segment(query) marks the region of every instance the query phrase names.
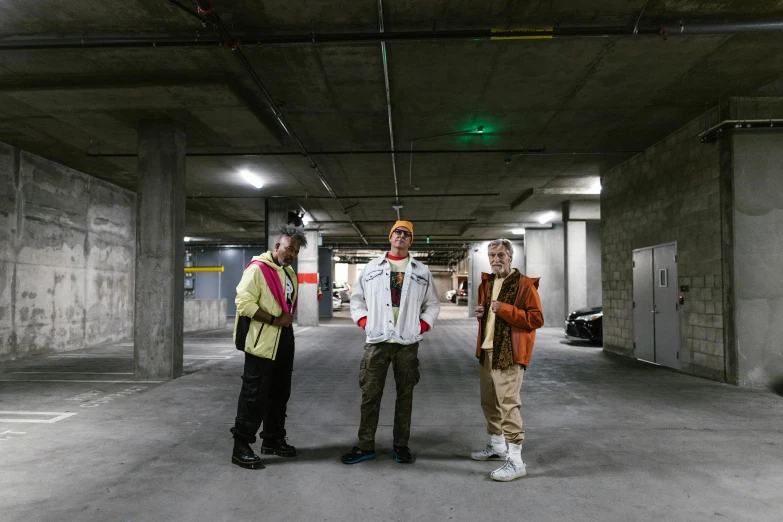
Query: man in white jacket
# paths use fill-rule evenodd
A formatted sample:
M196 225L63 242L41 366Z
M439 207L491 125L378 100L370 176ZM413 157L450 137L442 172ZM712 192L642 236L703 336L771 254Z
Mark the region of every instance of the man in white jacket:
M359 276L351 296L351 317L366 333L365 352L360 365L360 386L362 390L361 416L357 445L340 458L344 464L354 464L375 457L375 438L382 395L389 365L393 366L397 394L395 408L392 455L398 463L409 463L414 461L408 446L412 409L413 389L419 380L418 344L424 333L431 329L439 313L440 307L437 293L431 273L425 265L407 254L413 239L413 223L406 221L397 221L391 229L389 236L391 246L390 251L369 262Z

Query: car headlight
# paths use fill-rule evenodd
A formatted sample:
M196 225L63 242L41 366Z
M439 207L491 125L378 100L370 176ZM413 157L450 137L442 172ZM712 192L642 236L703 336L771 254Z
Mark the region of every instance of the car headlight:
M594 314L579 316L575 318L575 320L586 321L594 321L602 317L602 313L597 313L599 314Z

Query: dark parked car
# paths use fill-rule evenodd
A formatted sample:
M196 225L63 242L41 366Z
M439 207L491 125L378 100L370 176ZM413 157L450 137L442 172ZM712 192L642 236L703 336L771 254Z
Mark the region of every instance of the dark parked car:
M577 340L585 340L597 343L602 343L602 307L598 307L586 308L580 309L570 313L565 322L565 330L566 338Z

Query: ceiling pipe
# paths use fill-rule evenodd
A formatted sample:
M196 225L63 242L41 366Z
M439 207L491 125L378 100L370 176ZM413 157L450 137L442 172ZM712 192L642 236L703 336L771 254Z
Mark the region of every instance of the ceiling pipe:
M390 138L390 151L393 175L395 194L395 200L393 207L396 212L398 222L401 218L400 211L403 207L399 201L399 191L396 167L395 150L395 144L393 128L392 111L390 92L390 88L386 47L386 42L382 40L380 43L384 75L385 90L389 132ZM378 10L380 33L384 33L384 22L382 0L378 0Z
M717 140L718 136L725 130L760 129L778 128L783 127L783 119L727 119L713 126L707 130L699 134L699 138L702 143L711 143Z
M261 92L267 105L272 111L276 119L285 132L295 141L303 156L308 160L310 168L314 169L326 190L340 206L344 215L348 218L352 226L363 242L367 243L367 239L347 211L304 145L291 126L275 102L262 81L239 47L237 42L228 31L220 18L213 8L208 0L197 0L198 11L215 29L220 37L223 46L230 50L233 55Z
M412 194L405 197L412 198L442 198L457 197L461 198L470 197L492 197L500 195L496 192L486 192L482 193L431 194ZM219 200L226 199L260 199L259 196L187 196L187 199L204 199L208 200L215 199ZM339 199L391 199L394 195L343 195ZM292 195L290 196L265 196L265 198L311 199L332 199L331 196Z
M608 155L615 155L638 154L644 150L548 150L544 148L536 148L534 149L411 149L408 154L485 154L492 153L508 155L506 159L516 156L558 156L569 155L573 156ZM301 152L290 151L274 152L187 152L187 157L210 157L295 156L300 156ZM394 149L373 149L371 150L342 150L310 151L311 155L317 156L340 155L363 155L396 153ZM137 153L87 153L87 157L118 158L137 158Z
M462 40L520 40L558 38L611 37L717 35L721 34L783 32L783 21L756 20L741 22L688 22L683 18L676 18L636 28L628 26L547 27L525 30L487 29L424 31L329 33L313 33L282 35L266 35L260 38L246 36L239 40L232 40L229 45L237 47L303 44L307 45L421 41ZM166 37L69 38L0 40L0 50L86 49L93 48L208 47L214 47L230 43L220 38L203 37L196 34L185 37ZM199 4L207 3L199 0Z

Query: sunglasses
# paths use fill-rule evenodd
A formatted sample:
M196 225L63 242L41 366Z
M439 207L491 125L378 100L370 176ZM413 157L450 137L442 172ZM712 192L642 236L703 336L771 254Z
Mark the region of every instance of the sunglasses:
M412 236L412 233L406 230L402 229L394 229L393 234L399 235L408 238Z

